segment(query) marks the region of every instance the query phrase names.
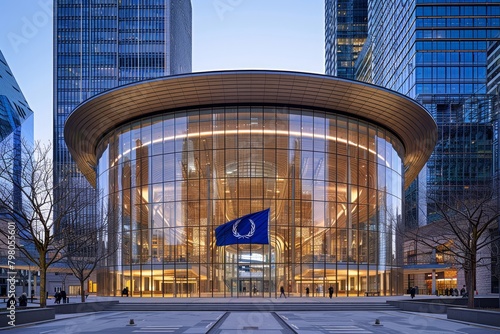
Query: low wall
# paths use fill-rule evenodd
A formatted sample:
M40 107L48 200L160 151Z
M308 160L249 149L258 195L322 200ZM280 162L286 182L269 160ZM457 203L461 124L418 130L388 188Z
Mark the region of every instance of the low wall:
M467 307L468 302L468 298L453 298L434 298L416 299L411 301L415 302L432 303L438 303L459 306L463 306ZM492 296L490 297L478 297L474 298L474 302L475 308L499 308L499 296Z
M467 299L463 298L432 298L428 299L408 300L387 301L387 303L404 311L415 312L433 313L442 314L447 314L447 318L451 320L456 320L487 325L500 327L500 312L496 311L491 311L483 309L471 309L467 308ZM499 308L499 297L488 297L486 298L475 298L474 301L477 308Z
M102 301L98 302L87 302L83 303L81 302L77 303L55 304L47 305L47 308L53 309L55 312L55 314L66 314L79 313L96 312L103 311L115 304L119 303L119 301Z
M496 311L481 310L473 309L453 308L449 308L447 314L447 318L449 319L475 323L486 325L495 326L500 327L500 313Z
M15 317L15 323L14 321L15 326L25 324L42 321L51 320L55 319L55 310L47 308L35 308L21 309L17 308L12 318ZM6 311L2 311L0 314L0 327L14 327L8 323L13 319L9 318L10 313Z
M409 300L407 301L387 301L387 303L400 309L404 311L416 312L431 313L442 314L446 314L449 307L459 307L454 305L439 303L425 302L417 302Z

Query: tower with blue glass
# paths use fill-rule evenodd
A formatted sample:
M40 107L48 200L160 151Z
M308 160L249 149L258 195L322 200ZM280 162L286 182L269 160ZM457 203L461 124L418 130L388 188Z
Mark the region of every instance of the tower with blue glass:
M500 30L500 0L477 0L464 2L448 0L433 1L425 0L399 1L368 1L369 15L369 42L365 46L362 56L369 55L368 63L359 58L357 65L357 78L398 91L418 101L428 109L438 124L439 138L434 152L419 177L406 191L406 224L410 226L426 225L438 217L435 202L441 203L467 195L469 188L491 187L493 171L493 145L494 130L491 120L491 99L487 92L487 44L496 39Z
M69 172L76 184L82 176L71 158L64 140L63 129L65 121L74 108L88 98L107 90L136 81L175 74L191 72L192 52L191 1L178 0L59 0L54 3L54 25L54 136L53 143L54 165L54 185L66 180ZM97 215L96 208L88 208L89 217Z
M34 140L34 133L33 112L30 108L6 60L0 50L0 144L14 148L13 152L16 152L14 168L22 165L21 156L21 149L23 142L27 145L33 144ZM22 205L22 200L21 192L13 187L14 191L15 205ZM19 178L21 176L19 171Z
M325 67L325 73L328 75L333 75L344 78L354 79L354 65L358 56L362 49L367 37L367 18L368 0L325 0L325 58L326 62Z
M23 145L32 145L34 141L34 124L33 122L34 114L27 102L6 60L0 50L0 146L10 152L14 152L12 168L13 169L7 178L13 176L16 181L21 181L22 177L22 149ZM22 206L22 194L20 189L12 184L12 197L6 201L12 200L12 207L8 207L16 210ZM0 295L6 295L8 290L7 272L3 269L0 278ZM0 206L0 221L9 221L11 216L6 211L11 211ZM2 258L2 265L7 265L6 246ZM21 255L19 253L19 260L23 259ZM6 185L10 188L10 182Z
M498 140L499 134L497 100L495 82L495 45L500 32L500 0L416 0L402 1L368 0L368 39L355 64L355 78L398 91L420 102L432 115L438 126L438 142L426 166L405 192L405 224L409 227L423 226L438 220L440 216L438 205L453 205L471 196L472 192L493 190L498 181ZM487 286L488 279L481 280L481 290L498 291L498 283ZM490 44L490 66L487 59ZM487 73L488 66L491 71L489 80Z

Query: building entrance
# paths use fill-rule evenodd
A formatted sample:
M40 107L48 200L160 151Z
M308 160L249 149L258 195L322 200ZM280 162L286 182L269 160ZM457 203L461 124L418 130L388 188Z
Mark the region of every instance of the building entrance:
M234 296L235 292L239 297L265 297L269 296L269 293L274 291L273 285L273 281L264 280L261 278L253 279L243 278L238 279L233 279L231 284L234 289L232 289L232 293Z

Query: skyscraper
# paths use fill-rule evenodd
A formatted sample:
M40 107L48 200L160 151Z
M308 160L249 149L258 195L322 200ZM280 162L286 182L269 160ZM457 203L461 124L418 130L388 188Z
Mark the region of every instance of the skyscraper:
M80 174L77 170L64 142L63 129L65 121L74 108L83 101L106 90L129 83L146 79L187 72L191 72L191 1L178 0L55 0L54 44L54 184L60 183L69 170L73 172L73 178L81 178ZM95 208L89 208L89 215L95 214Z
M0 50L0 143L14 148L13 152L20 155L15 157L15 166L21 166L21 151L22 141L25 141L28 145L34 141L34 133L33 112L30 108L16 81L14 76L8 65L6 60ZM17 188L17 194L14 193L16 205L21 205L21 194Z
M490 67L492 71L488 90L487 65L487 50L489 43L498 40L500 29L500 0L475 0L467 1L445 0L418 0L402 1L368 0L368 39L355 64L355 78L398 91L420 102L432 115L438 125L438 139L437 144L425 168L420 172L419 176L407 189L405 195L405 224L410 227L422 226L440 219L441 213L438 205L452 205L466 199L476 190L492 191L498 181L498 163L493 162L498 153L498 118L494 108L495 76L494 46L490 47ZM493 280L490 288L488 279L481 279L480 291L494 291ZM438 290L433 280L431 290L429 282L422 279L421 284L427 284L430 292ZM410 285L410 274L405 275Z
M0 221L11 221L11 214L13 208L17 212L17 208L21 207L22 203L22 195L20 189L10 182L12 177L18 181L22 179L21 175L22 157L21 150L23 142L28 145L32 144L34 139L34 125L33 121L34 115L27 102L8 64L0 50L0 146L2 146L2 151L14 152L13 163L11 173L4 173L9 175L2 179L2 185L6 185L5 189L12 190L12 198L2 198L8 203L7 208L0 205ZM7 272L3 269L0 278L0 294L6 295L8 290ZM3 266L7 267L7 247L3 247L0 256ZM19 253L19 260L23 259ZM6 224L1 227L6 229ZM8 179L9 183L5 183Z
M364 45L370 58L369 70L363 67L364 76L359 78L400 92L420 102L431 112L439 126L439 139L433 154L418 178L406 193L406 224L412 226L423 225L433 221L437 216L433 201L443 202L461 195L466 196L469 187L491 186L493 169L493 150L492 143L494 130L491 123L491 104L486 89L486 53L488 41L495 40L500 30L500 0L477 0L464 3L448 0L436 1L415 0L411 1L368 1L370 45Z
M488 48L487 59L488 66L487 71L488 80L487 85L488 94L492 97L492 109L493 131L494 135L493 142L493 151L498 153L494 155L494 164L493 168L494 172L494 182L498 207L500 208L500 93L500 74L500 39L497 40L490 43ZM496 256L492 256L492 263L491 268L493 268L492 282L491 284L493 292L499 292L500 284L499 270L500 266L500 254L497 253ZM497 249L500 249L500 241L497 241ZM500 234L500 228L496 231Z
M325 44L326 74L350 79L354 79L354 64L365 43L367 36L367 4L368 0L325 0L325 27L326 31L325 40Z

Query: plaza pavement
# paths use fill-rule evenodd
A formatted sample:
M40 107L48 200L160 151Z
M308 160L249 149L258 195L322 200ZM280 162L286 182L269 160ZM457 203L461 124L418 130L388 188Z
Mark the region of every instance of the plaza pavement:
M411 332L434 333L500 333L500 328L480 325L458 321L448 320L446 314L436 314L409 312L397 310L376 310L377 305L385 304L389 300L411 300L410 296L368 297L300 297L278 298L247 297L239 298L208 298L100 297L89 295L87 302L119 301L119 304L132 306L135 311L122 311L112 310L99 312L64 314L57 314L55 320L10 329L13 333L49 333L53 332L78 333L97 333L101 332L112 333L162 332L169 333L270 333L298 333L302 334L317 333L406 333ZM161 306L170 305L211 305L222 308L228 305L234 308L247 303L259 305L266 310L261 312L217 311L212 310L187 312L179 310L151 312L143 309L145 304ZM328 311L328 304L336 304L340 309L335 312ZM427 299L434 296L417 295L416 299ZM80 299L70 295L70 304ZM132 327L127 322L135 318L135 323ZM363 305L363 309L351 311ZM373 310L369 310L369 305L373 305ZM286 311L287 305L293 308ZM50 298L48 305L54 302ZM378 319L381 323L376 325Z

